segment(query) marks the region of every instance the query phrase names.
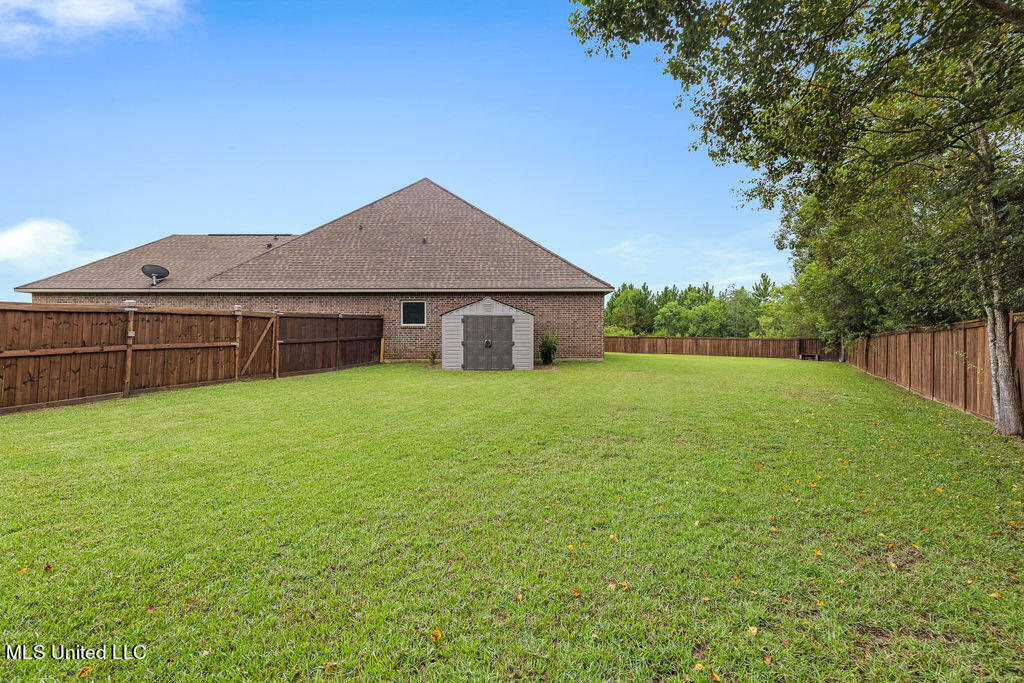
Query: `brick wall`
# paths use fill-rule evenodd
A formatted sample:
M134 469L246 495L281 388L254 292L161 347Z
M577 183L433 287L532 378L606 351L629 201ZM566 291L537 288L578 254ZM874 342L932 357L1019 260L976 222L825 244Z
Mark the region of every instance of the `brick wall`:
M440 315L448 311L476 301L486 296L533 314L535 318L535 355L541 334L553 330L559 338L558 358L603 359L603 317L604 295L597 293L504 293L482 292L449 294L312 294L308 295L276 294L147 294L113 295L33 294L33 302L118 305L126 298L134 298L140 307L151 306L228 309L239 303L245 310L266 311L277 309L283 311L382 315L384 319L385 358L393 360L426 358L431 350L441 351ZM401 327L400 322L401 301L425 301L426 327Z

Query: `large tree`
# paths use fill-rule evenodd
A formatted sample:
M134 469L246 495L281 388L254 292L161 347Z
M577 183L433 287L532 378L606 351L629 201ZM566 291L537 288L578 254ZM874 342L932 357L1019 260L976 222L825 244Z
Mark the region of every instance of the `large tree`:
M1010 348L1008 299L1023 264L1020 249L1024 175L1016 155L1024 105L1024 9L1003 0L917 1L837 0L579 0L571 19L576 35L594 51L627 54L632 45L649 42L661 45L666 72L681 83L699 122L700 141L718 163L742 162L757 171L756 180L745 188L745 195L769 208L781 201L793 208L810 199L822 206L833 225L841 223L856 240L865 224L850 220L856 208L865 208L880 192L891 192L895 173L920 172L930 176L928 201L910 210L942 212L950 249L933 249L943 273L957 267L971 278L970 296L976 299L987 320L996 429L1002 434L1024 434L1024 420ZM908 246L898 240L908 233L892 235L895 248ZM936 288L949 294L957 287Z
M757 319L760 303L746 288L742 287L730 287L720 293L719 297L723 314L723 325L721 333L723 336L742 337L747 337L756 332L757 324Z
M639 288L630 283L624 283L614 292L610 296L606 305L605 314L605 324L627 329L638 335L651 334L654 327L654 320L657 310L652 293L645 282Z

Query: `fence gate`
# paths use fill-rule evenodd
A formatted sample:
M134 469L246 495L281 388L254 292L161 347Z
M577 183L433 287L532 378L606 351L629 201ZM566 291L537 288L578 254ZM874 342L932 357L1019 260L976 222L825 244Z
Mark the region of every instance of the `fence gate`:
M254 378L271 377L274 373L275 334L276 318L273 314L260 315L251 313L238 313L237 318L239 344L236 358L238 378Z
M798 342L799 346L798 357L804 359L820 360L823 345L821 340L805 338L800 338Z

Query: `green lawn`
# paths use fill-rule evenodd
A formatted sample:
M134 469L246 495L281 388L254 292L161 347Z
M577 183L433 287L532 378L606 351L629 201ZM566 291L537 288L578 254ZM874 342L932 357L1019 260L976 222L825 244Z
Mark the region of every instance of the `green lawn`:
M609 355L604 363L568 363L528 373L458 373L419 364L395 364L280 380L223 385L0 417L0 627L3 644L148 645L144 662L0 662L0 678L72 675L91 663L90 677L184 678L202 674L262 678L563 678L696 679L1014 678L1024 676L1024 612L1021 541L1024 446L992 435L990 425L837 364L732 358Z

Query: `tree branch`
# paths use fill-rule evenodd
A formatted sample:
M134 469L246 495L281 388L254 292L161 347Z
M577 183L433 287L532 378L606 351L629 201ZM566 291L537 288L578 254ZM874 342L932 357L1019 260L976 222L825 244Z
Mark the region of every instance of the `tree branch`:
M976 4L996 14L1005 21L1013 25L1019 30L1024 30L1024 9L1018 6L1002 0L973 0Z

